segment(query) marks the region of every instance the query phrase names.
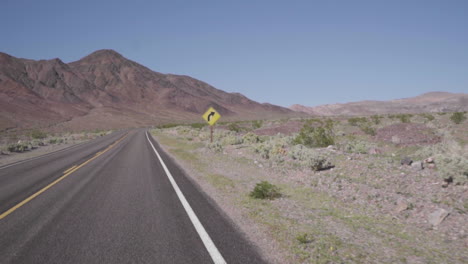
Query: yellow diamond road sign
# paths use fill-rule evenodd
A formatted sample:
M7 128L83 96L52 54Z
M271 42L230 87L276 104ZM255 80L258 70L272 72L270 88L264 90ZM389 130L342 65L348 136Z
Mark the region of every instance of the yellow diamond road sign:
M210 107L202 116L209 125L213 126L221 116L213 107Z

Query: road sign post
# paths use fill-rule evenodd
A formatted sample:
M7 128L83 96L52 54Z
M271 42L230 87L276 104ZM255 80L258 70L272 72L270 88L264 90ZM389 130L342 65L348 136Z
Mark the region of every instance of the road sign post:
M213 107L210 107L202 116L205 121L210 125L210 141L212 144L213 140L213 128L214 124L218 121L221 116Z
M210 126L210 143L213 143L213 126Z

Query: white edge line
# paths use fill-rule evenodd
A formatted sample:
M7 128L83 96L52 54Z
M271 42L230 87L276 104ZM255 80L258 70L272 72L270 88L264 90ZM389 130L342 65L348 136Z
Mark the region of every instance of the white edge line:
M146 134L147 138L150 144L157 156L166 173L166 174L170 181L178 197L190 219L201 239L203 243L210 255L215 264L225 264L226 262L206 231L188 202L175 181L172 175L165 164L160 155L150 140L147 131Z

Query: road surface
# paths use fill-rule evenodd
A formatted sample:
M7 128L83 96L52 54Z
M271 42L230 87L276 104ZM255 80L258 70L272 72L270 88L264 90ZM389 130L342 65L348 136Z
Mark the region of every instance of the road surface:
M0 263L224 263L264 263L256 250L207 196L203 194L170 158L162 152L159 146L144 129L119 132L58 152L0 168Z

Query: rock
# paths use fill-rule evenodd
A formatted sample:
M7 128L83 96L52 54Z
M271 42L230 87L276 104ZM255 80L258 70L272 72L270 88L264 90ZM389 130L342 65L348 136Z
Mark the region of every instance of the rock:
M396 144L400 144L401 143L401 139L397 136L392 136L391 141L392 143Z
M372 155L381 154L382 152L380 149L376 148L370 148L368 151L368 153Z
M412 169L416 170L417 171L422 170L424 169L423 164L421 161L416 161L418 162L413 162L411 165Z
M428 216L428 222L434 227L439 226L449 214L450 213L446 210L442 208L439 208L436 210Z
M424 163L434 163L434 158L430 157L426 159L425 158Z
M412 158L406 157L401 160L401 165L407 165L409 166L414 162L410 159Z
M400 213L408 209L408 204L404 201L400 201L397 205L394 210L395 212L396 213Z

